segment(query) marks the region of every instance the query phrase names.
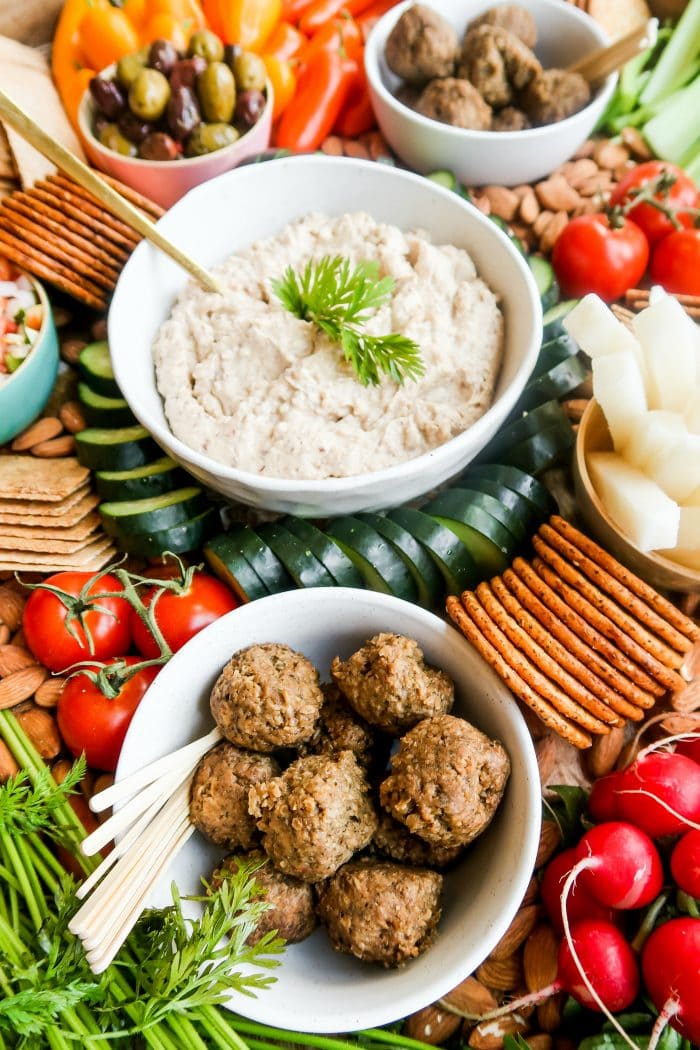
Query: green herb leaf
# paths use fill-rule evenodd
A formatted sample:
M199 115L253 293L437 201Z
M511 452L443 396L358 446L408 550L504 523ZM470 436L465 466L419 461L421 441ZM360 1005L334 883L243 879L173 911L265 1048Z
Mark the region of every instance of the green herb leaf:
M334 342L340 343L344 356L363 385L378 385L383 372L399 385L407 378L415 380L426 372L419 348L413 340L396 333L380 336L369 335L359 330L369 319L372 313L386 302L392 294L395 281L390 277L379 278L379 265L373 261L363 261L352 267L349 259L342 256L324 256L317 262L309 260L301 274L288 267L282 279L272 280L272 290L285 308L300 319L314 323Z
M583 788L565 785L549 785L548 790L554 793L556 798L543 800L544 811L543 819L554 820L559 827L564 845L567 846L578 841L583 830L583 820L588 800L588 792Z
M48 768L43 768L35 775L33 785L26 770L21 770L0 788L0 830L15 835L26 835L36 831L42 831L62 842L62 829L53 818L56 813L61 810L68 798L76 792L79 783L85 775L87 766L83 755L74 764L63 782L59 785L54 782Z

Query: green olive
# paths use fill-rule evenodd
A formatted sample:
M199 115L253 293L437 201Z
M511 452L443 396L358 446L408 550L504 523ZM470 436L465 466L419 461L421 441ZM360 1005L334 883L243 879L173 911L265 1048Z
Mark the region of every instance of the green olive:
M239 138L239 134L232 125L224 123L200 123L188 137L185 151L187 156L199 156L214 152L231 144Z
M233 71L237 90L241 92L247 90L264 91L266 83L266 69L264 63L260 57L251 52L244 51L233 59Z
M218 36L208 29L201 29L194 33L190 40L188 51L190 57L197 55L201 56L208 62L217 62L222 60L224 55L224 47L223 43Z
M196 88L203 119L208 122L217 123L229 123L233 115L236 97L236 88L233 74L227 65L222 62L211 62L197 79Z
M138 75L145 66L148 58L148 48L144 48L139 51L126 55L118 60L116 72L116 78L123 88L128 90Z
M106 148L125 156L135 157L137 154L137 147L122 134L116 124L107 123L99 132L99 142Z
M167 78L157 70L146 68L140 71L129 90L128 102L132 113L146 121L156 121L161 117L165 110L170 97L170 87Z

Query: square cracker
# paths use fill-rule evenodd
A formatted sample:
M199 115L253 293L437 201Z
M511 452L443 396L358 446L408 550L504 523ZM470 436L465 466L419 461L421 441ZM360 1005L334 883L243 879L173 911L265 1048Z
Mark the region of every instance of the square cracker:
M79 501L61 515L60 521L63 526L69 526L77 524L98 505L99 499L98 495L87 492ZM60 520L55 516L33 515L30 519L25 513L11 513L3 511L0 514L0 545L2 545L3 525L34 525L53 526ZM5 544L6 548L11 544Z
M612 42L632 32L651 17L651 12L645 0L588 0L587 13L605 29Z
M0 572L39 573L43 574L70 569L95 572L104 567L117 555L115 547L109 546L99 553L92 556L90 560L80 560L84 552L79 552L72 556L73 562L66 561L66 555L48 555L38 556L32 561L19 563L15 560L0 560Z
M80 551L72 553L35 553L4 548L0 548L0 564L4 567L12 563L10 567L21 569L35 566L39 569L43 569L46 563L59 568L82 568L86 563L90 563L108 551L110 558L115 552L111 539L106 536L101 536L96 540L92 541Z
M78 541L86 538L96 531L100 524L100 518L97 513L91 512L75 525L64 527L60 519L53 519L51 526L42 526L34 525L32 519L28 519L26 524L5 524L2 528L1 537L6 538L11 537L11 542L6 546L14 546L17 539L55 540L60 541Z
M36 516L62 518L66 512L90 493L90 484L86 482L64 499L53 503L49 503L38 500L0 499L0 516L5 513L32 519Z
M56 502L63 499L85 483L89 476L89 469L80 465L75 457L45 459L16 455L0 456L0 497L7 499L28 499L39 501Z
M72 554L82 550L95 542L101 536L93 531L90 535L76 539L47 538L33 536L31 532L18 536L7 536L2 532L2 542L7 543L10 548L17 552L30 552L39 556L46 554L57 554L61 553Z

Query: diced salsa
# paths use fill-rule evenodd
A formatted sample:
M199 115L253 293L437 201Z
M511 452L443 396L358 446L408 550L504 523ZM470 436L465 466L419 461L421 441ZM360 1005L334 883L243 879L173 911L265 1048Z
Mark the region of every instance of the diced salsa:
M7 260L0 258L0 385L8 380L11 375L18 369L30 354L42 326L44 311L30 279Z

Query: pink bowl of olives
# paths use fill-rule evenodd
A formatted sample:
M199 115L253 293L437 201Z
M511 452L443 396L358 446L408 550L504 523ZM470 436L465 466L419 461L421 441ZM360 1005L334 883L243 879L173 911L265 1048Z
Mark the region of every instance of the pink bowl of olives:
M272 89L261 58L234 45L224 46L219 37L205 29L193 34L186 54L177 51L171 42L159 39L138 52L126 56L94 77L80 104L78 119L85 150L95 167L120 180L167 209L193 187L231 169L269 146L273 105Z

